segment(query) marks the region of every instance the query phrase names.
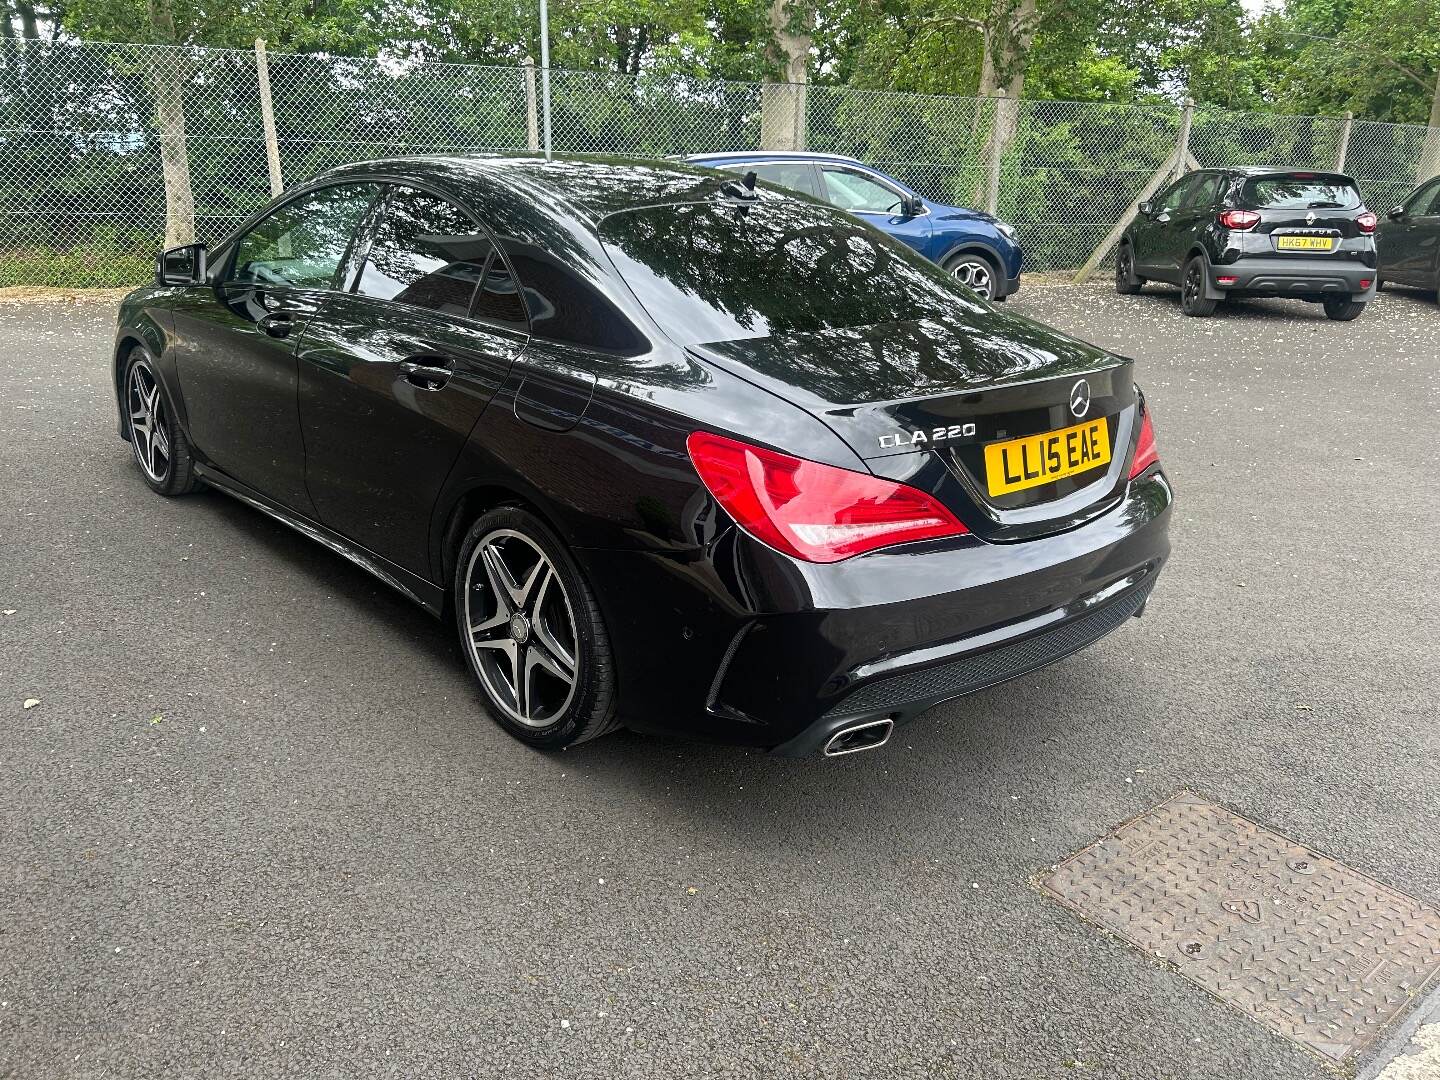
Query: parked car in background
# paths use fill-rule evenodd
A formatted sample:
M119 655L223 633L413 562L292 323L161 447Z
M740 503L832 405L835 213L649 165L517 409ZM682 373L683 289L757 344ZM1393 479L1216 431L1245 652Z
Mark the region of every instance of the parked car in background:
M984 299L1003 300L1020 288L1022 253L1013 227L982 211L928 201L899 180L848 157L815 153L747 152L743 153L693 155L685 159L693 163L740 173L754 171L758 178L814 197L857 215L931 259Z
M1116 292L1137 293L1148 279L1180 286L1182 311L1189 316L1209 316L1220 302L1231 297L1282 297L1321 303L1329 318L1346 322L1359 316L1376 291L1376 215L1366 208L1353 178L1339 173L1261 168L1218 168L1190 172L1144 203L1122 239L1116 255Z
M1376 236L1380 262L1379 266L1384 282L1404 284L1436 291L1440 299L1440 177L1435 177L1419 187L1388 213L1387 220L1380 223Z
M156 282L123 301L113 362L118 426L148 487L164 497L213 486L320 541L451 623L489 713L504 730L533 747L555 750L627 726L799 755L871 750L930 706L1017 677L1087 646L1142 612L1167 555L1171 494L1133 362L986 303L904 245L821 203L689 165L616 159L453 157L370 162L337 169L285 194L213 248L187 246L163 254ZM338 651L339 663L384 662Z

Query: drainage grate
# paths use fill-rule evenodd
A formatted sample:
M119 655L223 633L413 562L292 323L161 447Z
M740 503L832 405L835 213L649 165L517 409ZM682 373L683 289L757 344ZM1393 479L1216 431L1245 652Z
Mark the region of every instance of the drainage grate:
M1183 792L1068 859L1040 882L1043 889L1063 904L1149 953L1171 959L1186 978L1334 1063L1341 1063L1369 1043L1432 983L1440 980L1440 912L1194 795Z

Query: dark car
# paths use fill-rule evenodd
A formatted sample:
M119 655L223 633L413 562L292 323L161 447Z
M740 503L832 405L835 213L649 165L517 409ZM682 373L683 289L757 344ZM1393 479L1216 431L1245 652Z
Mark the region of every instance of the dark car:
M340 168L284 196L212 250L176 248L161 258L160 281L123 302L114 360L120 428L152 489L173 496L206 484L234 495L346 556L454 625L493 718L533 747L560 748L624 725L799 754L864 750L931 705L1016 676L1078 650L1142 611L1166 555L1171 489L1157 461L1152 425L1129 361L986 305L920 256L835 209L689 167L595 159L430 158Z
M984 299L1003 300L1020 289L1022 251L1013 227L982 211L928 201L902 182L854 159L832 154L762 151L695 155L685 159L693 163L740 173L754 171L758 178L811 196L853 213L910 246L951 273Z
M1321 303L1329 318L1346 322L1359 316L1376 291L1376 215L1366 208L1353 179L1340 173L1252 168L1225 168L1194 171L1174 182L1151 201L1140 203L1138 214L1125 233L1116 254L1116 292L1136 294L1148 279L1180 286L1182 311L1189 316L1209 316L1221 300L1243 297L1283 297Z
M1420 186L1387 215L1388 220L1380 223L1377 233L1381 275L1386 283L1398 283L1440 292L1440 175Z

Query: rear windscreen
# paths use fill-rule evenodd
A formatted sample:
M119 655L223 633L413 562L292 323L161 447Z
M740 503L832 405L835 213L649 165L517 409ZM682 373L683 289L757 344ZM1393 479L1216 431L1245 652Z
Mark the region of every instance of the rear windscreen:
M763 197L752 205L708 203L655 206L613 214L602 221L599 234L618 271L653 318L675 341L692 344L918 320L963 307L981 311L982 303L939 268L906 247L840 211L785 197Z
M1306 178L1291 176L1269 176L1249 180L1245 185L1242 201L1248 206L1260 209L1355 209L1361 205L1361 197L1353 184L1335 177Z

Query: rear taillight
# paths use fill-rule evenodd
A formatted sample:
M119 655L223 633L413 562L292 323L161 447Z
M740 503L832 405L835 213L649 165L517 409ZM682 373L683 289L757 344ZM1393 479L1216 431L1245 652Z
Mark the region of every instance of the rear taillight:
M898 543L966 534L968 530L940 502L920 490L868 475L790 456L706 432L693 432L687 440L689 455L706 488L738 525L757 539L786 554L811 562L828 563Z
M1221 212L1218 216L1219 223L1227 229L1242 231L1251 229L1261 221L1261 216L1258 212L1251 210L1229 209Z
M1378 219L1376 214L1367 210L1358 215L1356 219L1357 226L1361 234L1369 235L1374 233L1378 223Z
M1141 425L1129 478L1133 479L1158 462L1158 453L1150 413L1142 399L1141 404Z

